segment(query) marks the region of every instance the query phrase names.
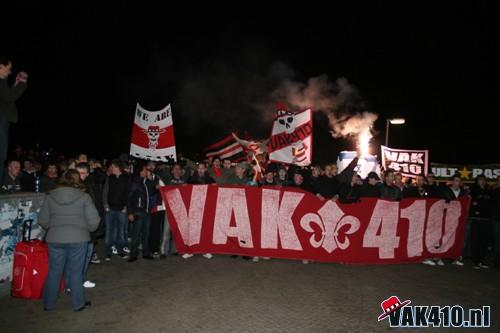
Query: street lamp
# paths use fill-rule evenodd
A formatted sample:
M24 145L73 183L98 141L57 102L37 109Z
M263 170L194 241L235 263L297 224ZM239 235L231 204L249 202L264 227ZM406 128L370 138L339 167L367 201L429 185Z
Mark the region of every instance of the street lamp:
M395 118L391 119L387 119L386 122L386 131L385 144L386 148L388 146L389 132L389 128L390 124L398 125L405 124L405 119L403 118Z

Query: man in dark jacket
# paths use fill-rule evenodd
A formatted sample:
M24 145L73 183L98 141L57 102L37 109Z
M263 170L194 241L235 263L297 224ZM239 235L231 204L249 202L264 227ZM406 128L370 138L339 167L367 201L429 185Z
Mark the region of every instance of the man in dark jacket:
M17 75L13 86L9 86L7 79L10 75L12 71L12 62L7 58L0 55L0 179L3 179L4 175L4 164L7 157L8 142L8 138L10 123L16 123L18 119L17 109L15 104L16 100L20 98L26 88L28 76L25 72L21 72Z
M441 197L442 194L439 187L436 183L433 172L429 172L426 177L426 190L429 196L429 197L436 198Z
M337 177L337 166L334 164L330 164L325 166L324 171L325 169L325 174L322 176L320 176L314 187L316 194L321 200L336 198L338 198L339 187L339 183Z
M402 194L400 189L394 185L394 171L388 169L385 173L384 183L381 188L381 198L383 199L394 200L398 201L401 200L401 196Z
M462 181L460 175L456 174L450 178L450 182L451 182L450 186L444 186L441 191L441 195L440 196L448 201L455 200L459 198L460 197L467 196L467 192L464 189L462 185Z
M102 206L102 200L96 194L95 189L95 185L91 176L90 175L90 168L88 163L83 162L79 163L75 167L85 188L85 190L90 196L94 205L98 211L100 220L102 220L103 214L97 208L98 206ZM83 272L84 280L84 288L91 288L95 287L95 283L87 279L87 273L90 261L93 259L94 251L97 245L97 238L96 229L90 233L91 239L88 244L87 255Z
M426 187L425 176L423 175L418 175L416 178L416 182L414 186L405 187L403 191L403 197L408 198L422 198L429 197L429 192L428 192Z
M370 172L361 188L361 197L370 197L379 198L381 194L380 191L380 183L379 185L380 177L374 172Z
M191 184L213 184L216 182L215 181L208 173L206 164L202 162L201 161L198 165L197 171L189 178L188 183Z
M10 160L7 167L7 172L5 175L1 184L1 191L8 192L21 192L21 177L20 175L21 171L20 162L16 160Z
M103 203L105 211L105 222L106 226L105 239L105 249L106 261L110 261L113 253L113 246L115 246L117 252L122 258L126 258L128 238L127 207L127 194L129 178L126 174L122 173L121 162L115 159L111 164L111 175L107 177L103 191Z
M188 183L191 184L215 184L215 181L208 173L206 164L202 162L201 161L198 165L197 171L189 178ZM190 258L194 255L189 253L184 253L182 256L183 259L188 259ZM211 253L206 253L202 255L207 259L211 259L213 257Z
M57 164L54 162L48 162L46 169L40 180L40 192L45 193L53 189L55 189L59 180L59 176Z
M454 174L450 179L451 184L448 186L437 187L439 190L439 192L432 188L428 190L428 193L434 193L435 196L439 196L443 198L448 202L468 195L462 186L462 182L461 178L459 174ZM470 234L470 224L468 220L466 227L465 235L462 253L464 255L467 253L470 246L469 236ZM459 266L464 266L463 257L462 255L461 257L452 261L452 264ZM437 263L441 263L443 262L440 258Z
M127 207L128 219L132 224L131 239L131 248L129 262L137 261L139 240L141 240L142 248L142 257L145 259L153 259L153 258L150 252L149 241L149 232L151 220L153 185L151 179L151 174L146 165L139 165L134 168L134 170L128 191Z
M488 268L485 262L490 234L490 228L491 198L485 177L481 175L476 177L475 183L471 188L471 197L472 197L470 209L471 242L472 252L472 257L475 269Z
M500 268L500 176L498 176L495 184L491 192L491 223L493 224L494 236L494 264L496 268Z
M359 184L359 177L357 174L353 174L349 183L344 183L340 186L339 197L339 201L342 203L352 203L359 202L361 195L361 187Z
M309 191L309 187L308 185L304 180L304 173L306 173L302 170L298 169L293 173L292 181L293 179L293 183L290 185L288 186L302 189L306 191Z

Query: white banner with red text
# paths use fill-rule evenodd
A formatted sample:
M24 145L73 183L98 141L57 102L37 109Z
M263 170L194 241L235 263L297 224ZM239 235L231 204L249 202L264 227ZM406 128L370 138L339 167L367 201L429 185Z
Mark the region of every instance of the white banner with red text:
M180 253L213 253L295 259L307 259L325 262L352 263L403 263L418 262L428 258L458 258L461 254L464 232L464 227L468 212L469 198L447 202L439 199L404 199L400 202L362 197L361 202L352 204L340 204L331 200L322 201L310 193L298 189L283 187L250 187L203 185L162 186L161 191L167 210L167 216L172 229L177 248Z

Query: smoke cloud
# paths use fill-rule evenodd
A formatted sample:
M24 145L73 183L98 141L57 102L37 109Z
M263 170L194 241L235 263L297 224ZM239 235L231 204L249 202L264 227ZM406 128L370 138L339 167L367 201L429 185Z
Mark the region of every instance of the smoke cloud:
M190 132L197 132L202 126L217 128L225 132L232 131L247 131L255 137L266 138L269 134L270 128L275 115L275 102L282 101L294 112L311 107L314 112L322 112L328 117L332 136L336 138L343 137L356 137L362 134L371 138L372 127L378 116L368 110L356 87L350 84L345 77L332 81L325 75L310 78L305 83L294 79L296 72L284 64L279 62L271 65L266 72L258 71L262 64L250 64L238 66L215 64L195 73L190 74L181 89L181 107L188 123Z
M303 83L289 80L283 82L272 94L274 100L282 100L294 109L305 109L311 107L314 112L323 112L329 119L332 136L337 138L342 137L356 136L363 133L371 133L373 125L378 117L377 115L366 110L366 106L356 87L350 84L346 78L339 78L335 82L331 82L326 75L310 78L307 83Z

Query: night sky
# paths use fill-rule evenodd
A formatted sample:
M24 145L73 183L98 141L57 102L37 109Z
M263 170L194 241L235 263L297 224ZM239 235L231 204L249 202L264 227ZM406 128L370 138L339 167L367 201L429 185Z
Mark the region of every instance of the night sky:
M466 5L422 3L396 5L377 2L369 5L316 2L268 4L211 1L208 5L190 2L183 7L161 7L156 3L148 5L100 4L30 5L13 5L2 9L2 34L1 51L14 59L14 73L22 69L29 73L29 88L18 103L20 122L11 129L11 144L52 146L71 155L86 151L90 156L111 157L128 150L136 101L151 111L172 102L177 151L192 157L200 156L204 147L233 130L246 131L255 138L266 138L272 123L263 121L255 106L273 102L272 93L282 77L305 83L312 77L326 75L331 82L343 77L358 90L363 110L378 114L371 153L379 154L379 144L384 142L386 118L405 117L407 125L391 127L389 145L395 148L429 149L432 162L465 163L500 163L498 123L500 80L499 69L500 47L498 11L481 2ZM331 139L324 115L317 113L315 117L314 160L321 163L335 160L340 150L353 150L354 142L348 139Z

